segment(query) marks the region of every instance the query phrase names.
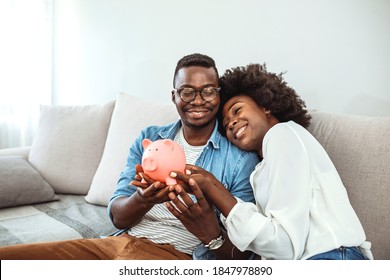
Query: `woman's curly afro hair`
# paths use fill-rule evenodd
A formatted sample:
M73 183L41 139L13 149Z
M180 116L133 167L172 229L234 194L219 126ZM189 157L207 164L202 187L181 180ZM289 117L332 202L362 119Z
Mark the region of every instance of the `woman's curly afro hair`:
M236 67L225 71L224 75L220 78L221 94L221 104L219 112L220 124L222 123L222 109L227 100L234 96L243 95L251 97L259 106L271 111L272 114L277 118L279 122L286 122L291 120L301 125L306 128L309 126L311 117L308 113L305 107L305 103L297 94L294 89L287 85L282 76L284 73L277 74L268 72L265 64L250 64L245 67Z

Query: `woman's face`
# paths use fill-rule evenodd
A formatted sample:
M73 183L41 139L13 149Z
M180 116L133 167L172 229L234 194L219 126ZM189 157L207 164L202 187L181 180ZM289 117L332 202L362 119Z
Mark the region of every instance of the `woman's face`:
M262 157L262 142L265 135L272 126L278 122L276 118L268 111L264 107L259 107L253 99L244 95L240 95L232 98L224 105L222 115L223 113L223 125L225 129L228 140L241 149L248 151L256 151Z

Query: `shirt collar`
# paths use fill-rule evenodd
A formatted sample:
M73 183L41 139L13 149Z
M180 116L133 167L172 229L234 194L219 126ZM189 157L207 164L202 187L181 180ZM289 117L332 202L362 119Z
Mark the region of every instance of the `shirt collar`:
M165 139L169 138L170 139L174 139L175 135L182 125L181 120L178 120L178 121L170 125L165 127L165 129L160 130L158 133L161 138ZM216 120L216 123L213 131L210 138L209 139L207 145L211 143L215 149L219 149L219 145L221 140L222 135L219 133L218 128L218 120Z

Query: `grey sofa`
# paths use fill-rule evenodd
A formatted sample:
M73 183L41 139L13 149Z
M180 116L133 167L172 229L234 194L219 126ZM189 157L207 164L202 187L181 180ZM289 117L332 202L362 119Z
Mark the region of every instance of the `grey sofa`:
M116 181L125 163L130 144L134 141L141 129L148 125L159 125L177 120L178 116L174 105L147 101L125 94L120 94L116 100L102 105L80 106L49 106L42 109L38 132L33 144L29 147L0 150L0 186L1 195L0 204L0 246L13 244L82 238L97 238L108 235L116 231L109 220L106 211L109 198L115 188ZM372 250L375 259L390 259L390 117L369 117L333 114L316 111L311 111L313 119L309 130L326 149L338 170L345 185L352 204L365 228L367 239L372 242ZM32 183L20 182L21 174L34 173L29 182L35 182L33 179L44 180L33 189ZM8 161L14 162L14 171L5 171L9 166ZM38 197L18 195L23 193L39 193ZM26 170L19 168L19 159L23 159ZM40 190L40 186L47 183L45 191Z

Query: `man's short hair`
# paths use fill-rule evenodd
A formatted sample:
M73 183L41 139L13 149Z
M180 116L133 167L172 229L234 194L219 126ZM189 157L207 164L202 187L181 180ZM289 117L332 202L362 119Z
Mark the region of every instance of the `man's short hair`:
M175 80L178 72L181 68L193 66L198 66L208 68L213 68L216 74L217 78L219 78L218 70L217 70L215 62L212 58L206 55L195 53L193 54L187 55L182 58L179 60L175 69L173 80L173 87L175 87Z

